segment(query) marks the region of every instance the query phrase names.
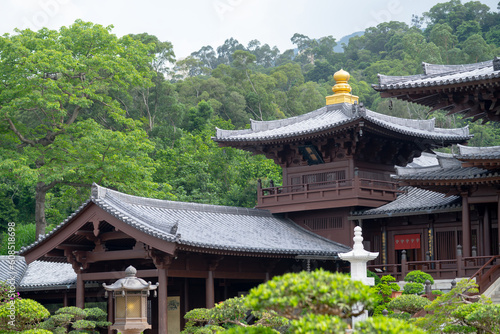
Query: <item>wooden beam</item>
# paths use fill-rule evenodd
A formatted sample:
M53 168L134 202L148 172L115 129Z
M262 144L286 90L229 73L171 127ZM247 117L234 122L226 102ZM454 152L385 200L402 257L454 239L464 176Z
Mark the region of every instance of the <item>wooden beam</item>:
M114 231L112 232L106 232L99 235L99 239L103 242L111 240L128 239L133 239L133 236L128 235L120 231Z
M145 259L149 257L147 250L135 250L130 250L113 251L97 252L77 252L76 254L77 258L80 262L93 263L97 262L118 260L135 259Z
M115 271L111 272L107 272L87 273L82 273L82 280L93 280L97 281L106 280L116 280L125 277L125 271ZM158 277L158 269L147 269L145 270L137 270L136 276L141 278L150 277Z

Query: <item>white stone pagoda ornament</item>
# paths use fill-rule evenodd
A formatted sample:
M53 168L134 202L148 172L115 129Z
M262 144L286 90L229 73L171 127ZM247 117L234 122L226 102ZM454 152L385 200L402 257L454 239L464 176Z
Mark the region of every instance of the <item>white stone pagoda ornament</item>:
M378 257L379 253L377 252L370 252L364 249L363 242L362 232L362 228L357 225L354 229L354 237L353 239L354 243L352 251L345 253L338 253L341 260L347 261L351 263L351 276L352 280L360 281L367 285L374 286L374 277L367 277L367 262L374 259Z
M340 253L338 254L341 259L351 263L351 280L360 281L365 284L370 286L374 286L374 277L367 277L367 262L378 257L379 253L377 252L369 252L365 250L363 245L362 228L357 225L354 229L354 237L353 239L354 243L352 251L345 253ZM368 312L364 311L361 315L352 318L352 327L355 328L356 323L368 318ZM363 307L361 304L353 307L354 311L357 307L360 311Z

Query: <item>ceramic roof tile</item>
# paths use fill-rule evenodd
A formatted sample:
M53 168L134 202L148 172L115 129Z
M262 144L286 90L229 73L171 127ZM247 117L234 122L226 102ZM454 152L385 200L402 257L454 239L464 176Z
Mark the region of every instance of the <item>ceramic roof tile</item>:
M180 244L205 248L250 252L276 253L283 254L299 254L334 255L338 252L347 251L349 247L336 243L318 236L298 226L290 220L273 215L266 210L230 207L149 199L128 195L107 189L99 187L99 198L93 199L97 204L110 213L113 209L121 215L126 215L130 224L141 230L166 240L174 241Z
M5 281L12 278L15 278L15 284L18 290L28 290L34 288L48 288L73 286L76 282L76 274L70 264L66 263L56 263L39 261L35 261L28 266L23 256L15 256L13 268L11 265L11 259L7 256L0 256L0 281Z
M329 240L300 227L290 220L272 214L266 210L169 201L133 196L98 186L94 184L92 190L92 199L79 208L71 217L77 214L92 202L119 219L135 228L160 239L184 245L207 248L243 252L300 255L315 255L334 256L339 252L349 251L349 247ZM20 254L34 247L70 221L67 219L52 231L27 247L23 247Z
M480 147L469 147L471 146L458 145L459 152L456 156L457 158L462 160L469 159L500 159L500 146Z
M23 257L19 256L0 256L0 281L7 281L12 282L16 285L19 284L27 268L27 265Z
M461 207L461 200L460 196L450 196L446 197L446 195L428 190L408 186L399 188L404 192L399 194L396 200L380 207L362 211L354 212L352 216L364 216L383 215L388 216L416 212L431 212L434 210L448 208L457 208Z
M217 129L217 134L213 139L218 142L254 142L276 140L311 134L326 130L333 129L347 123L360 119L364 119L372 123L399 133L424 138L435 139L458 140L465 140L470 138L468 127L452 129L435 128L434 119L426 120L416 120L393 117L367 110L358 106L346 103L325 106L324 107L303 115L282 120L257 122L252 121L251 129L239 130L227 130Z
M28 290L34 288L53 287L63 287L68 288L72 286L76 283L77 276L72 267L71 264L39 261L35 261L30 263L19 285L20 290Z
M485 169L474 167L453 167L451 168L437 168L439 169L424 168L417 170L417 169L412 173L394 176L395 179L404 180L449 180L472 179L495 177L499 176L499 173L494 171L489 171Z
M373 87L377 90L384 90L423 87L447 85L466 82L472 82L480 80L495 78L500 78L500 71L494 69L493 60L485 62L461 65L437 65L424 63L424 74L405 76L389 76L378 74L379 84Z

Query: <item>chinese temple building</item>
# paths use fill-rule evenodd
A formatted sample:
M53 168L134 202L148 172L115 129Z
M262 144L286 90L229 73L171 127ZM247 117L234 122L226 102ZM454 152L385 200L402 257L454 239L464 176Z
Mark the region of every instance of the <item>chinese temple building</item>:
M395 173L395 165L406 166L425 152L432 152L432 149L457 144L465 144L470 137L468 128L446 129L435 127L434 120L415 120L392 117L368 110L357 102L357 97L349 94L350 88L347 82L350 74L341 70L334 75L337 84L333 87L334 95L327 97L327 106L300 116L276 121L252 122L251 129L234 131L218 130L215 140L221 145L239 148L274 159L283 169L283 185L259 188L257 208L267 209L274 213L281 213L301 226L340 243L349 244L355 222L349 219L351 212L369 208L376 208L394 201L402 191L391 175ZM373 242L375 247L382 245L379 239Z
M153 328L144 333L178 333L184 325L183 315L193 308L213 307L215 303L240 294L276 275L319 267L334 271L342 270L346 265L337 254L349 251L355 225L363 227L365 249L381 254L368 267L379 274L393 274L399 281L410 270L421 269L438 278L475 277L483 292L494 293L500 292L500 147L479 148L465 146L471 137L468 127L449 129L436 127L434 120L416 120L393 117L367 110L351 92L348 73L342 70L334 74L336 84L324 107L299 116L273 121L252 121L249 130L218 130L213 140L223 147L232 147L264 155L282 167L282 185L259 181L256 208L252 209L167 201L133 196L93 184L91 198L52 231L21 251L16 264L22 274L15 279L22 296L43 302L84 307L86 302L107 301L110 321L114 320L112 300L106 300L101 285L123 277L125 268L131 265L137 269L137 276L158 283L158 298L149 297L148 306ZM497 101L500 73L497 59L489 62L465 65L424 65L425 74L405 77L379 76L379 83L375 88L385 97L397 98L447 110L451 113L460 112L475 119L499 121L500 105ZM435 148L456 147L453 154L435 153ZM0 279L5 259L0 258Z
M297 225L285 217L276 216L265 210L176 202L132 196L106 188L93 185L91 198L61 224L33 244L22 249L17 265L22 274L18 279L18 289L24 298L32 298L45 304L58 303L84 308L85 302L108 301L108 318L113 322L113 310L112 299L105 299L101 283L108 283L124 276L124 269L132 264L137 270L137 276L159 283L158 298L149 297L150 321L154 328L147 333L178 333L184 324L183 314L194 308L213 307L217 302L239 295L274 276L287 272L313 269L320 265L326 269L336 272L342 264L336 255L351 248L317 235ZM7 259L0 259L0 268L4 265Z
M449 114L460 113L475 120L491 121L500 122L500 57L489 61L479 63L460 65L439 65L423 63L424 74L408 76L391 76L379 75L379 85L374 85L374 89L380 92L382 97L399 99L431 107L433 111L438 109L447 110Z

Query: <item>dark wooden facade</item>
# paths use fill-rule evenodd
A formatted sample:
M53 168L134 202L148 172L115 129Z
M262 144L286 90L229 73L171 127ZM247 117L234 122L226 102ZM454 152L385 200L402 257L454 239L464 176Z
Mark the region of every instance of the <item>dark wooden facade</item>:
M337 251L346 251L350 248L321 239L306 231L296 228L292 233L304 237L303 248L276 245L272 248L258 249L259 241L249 243L257 245L255 251L242 244L240 249L235 249L222 235L211 247L201 244L195 244L189 240L212 232L198 229L194 232L183 229L186 215L195 219L188 224L202 225L204 216L232 217L232 221L219 222L235 229L244 229L244 219L255 219L267 235L272 234L272 223L286 225L287 231L293 222L273 217L265 211L240 208L233 208L154 200L127 195L94 185L96 195L51 233L21 252L28 264L34 261L69 262L77 275L76 284L65 289L45 291L35 288L23 291L23 297L33 298L47 304L72 305L83 308L86 302L108 302L109 321L113 322L113 306L111 300L105 299L102 283L110 284L125 276L125 269L132 264L137 270L137 276L155 283L159 283L157 298L149 296L152 329L144 333L168 333L168 297L178 297L180 312L180 329L184 326L184 314L193 308L212 307L218 302L239 295L278 274L315 268L319 266L332 271L347 269L341 261L336 261ZM134 210L120 211L120 207L131 207L135 205L152 214L148 216ZM172 213L176 215L177 222L165 217ZM323 243L322 247L308 246L315 242ZM157 222L153 221L160 211L160 217ZM177 233L177 229L184 231L184 235ZM323 247L330 248L323 254ZM255 238L246 234L245 238ZM116 207L110 205L117 202Z

